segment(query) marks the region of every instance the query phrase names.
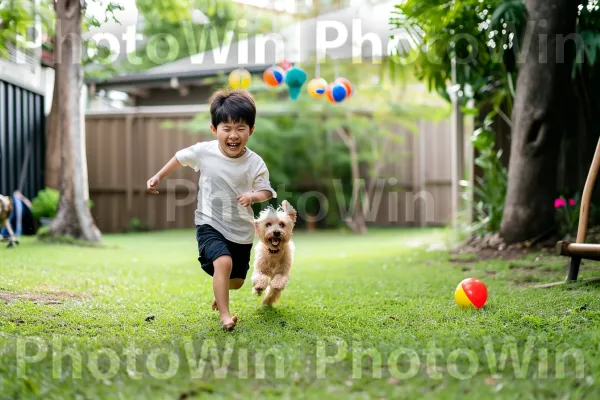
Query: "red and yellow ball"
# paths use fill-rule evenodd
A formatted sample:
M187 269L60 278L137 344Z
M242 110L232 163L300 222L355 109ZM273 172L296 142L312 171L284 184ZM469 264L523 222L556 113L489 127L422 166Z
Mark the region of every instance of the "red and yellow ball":
M467 278L460 282L455 291L455 300L457 305L462 308L467 308L474 307L478 309L484 306L488 297L487 288L485 284L479 280L474 278Z

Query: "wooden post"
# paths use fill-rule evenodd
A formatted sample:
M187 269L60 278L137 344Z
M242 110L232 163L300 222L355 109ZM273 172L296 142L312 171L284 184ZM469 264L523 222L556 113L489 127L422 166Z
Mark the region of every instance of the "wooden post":
M424 148L423 144L424 140L424 136L423 121L418 121L418 133L412 136L412 174L412 183L410 189L410 193L405 193L405 222L408 222L408 217L413 217L413 224L416 226L424 226L424 221L422 208L419 204L415 204L415 195L420 191L425 190L424 175ZM406 215L406 213L409 209L409 203L411 201L410 208L413 212L413 216ZM418 206L418 212L415 216L415 210Z
M458 219L461 206L461 194L459 181L464 178L464 140L463 117L460 108L458 92L451 94L452 102L451 149L451 177L452 197L451 201L452 207L452 224L454 229L458 229ZM452 62L452 84L456 85L457 80L456 75L456 61L453 57Z
M126 127L125 132L125 166L126 188L126 196L127 224L131 220L133 211L133 195L132 176L133 172L132 165L132 135L134 115L132 114L127 114L125 122Z

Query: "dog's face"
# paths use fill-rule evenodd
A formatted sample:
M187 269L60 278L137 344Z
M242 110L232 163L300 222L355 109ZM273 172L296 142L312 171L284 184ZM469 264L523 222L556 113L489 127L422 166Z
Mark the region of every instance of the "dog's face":
M256 234L259 238L269 249L274 250L278 249L291 240L296 219L296 211L287 201L283 201L282 205L277 210L270 208L263 210L255 221Z

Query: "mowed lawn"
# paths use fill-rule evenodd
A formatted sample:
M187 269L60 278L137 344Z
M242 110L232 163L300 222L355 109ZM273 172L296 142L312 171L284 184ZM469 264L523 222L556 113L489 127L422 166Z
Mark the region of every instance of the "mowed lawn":
M524 398L600 398L600 285L580 283L549 289L534 289L533 284L564 279L566 259L536 253L516 261L477 261L467 256L457 259L445 250L450 232L442 229L372 231L366 237L336 232L295 234L297 253L291 279L278 305L265 309L251 292L250 279L241 290L231 293L231 310L241 318L235 332L223 332L216 313L210 309L213 282L198 266L194 230L106 236L104 249L42 244L25 237L17 249L0 248L0 314L0 398L143 399L224 398L361 398ZM482 310L460 310L454 303L454 288L465 277L481 278L489 288L489 301ZM600 276L599 264L584 262L581 278Z

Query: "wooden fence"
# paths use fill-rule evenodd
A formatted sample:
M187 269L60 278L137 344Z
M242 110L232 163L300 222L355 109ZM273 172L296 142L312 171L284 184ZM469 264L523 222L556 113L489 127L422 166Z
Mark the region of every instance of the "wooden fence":
M193 228L198 174L189 168L181 169L159 185L160 195L146 194L146 182L154 174L180 149L202 140L198 136L176 126L191 120L199 112L207 112L203 107L169 109L148 107L109 113L91 113L86 116L86 142L90 196L94 204L92 212L99 228L104 232L120 232L130 228L132 221L137 219L145 226L154 229L174 229ZM369 225L384 226L407 226L444 225L451 221L451 191L450 122L445 120L439 123L420 121L420 136L404 132L405 139L402 144L395 145L394 154L398 155L396 161L385 166L382 176L387 180L379 202L376 206ZM172 128L163 126L166 121L172 122ZM292 187L295 183L291 182L286 187Z

